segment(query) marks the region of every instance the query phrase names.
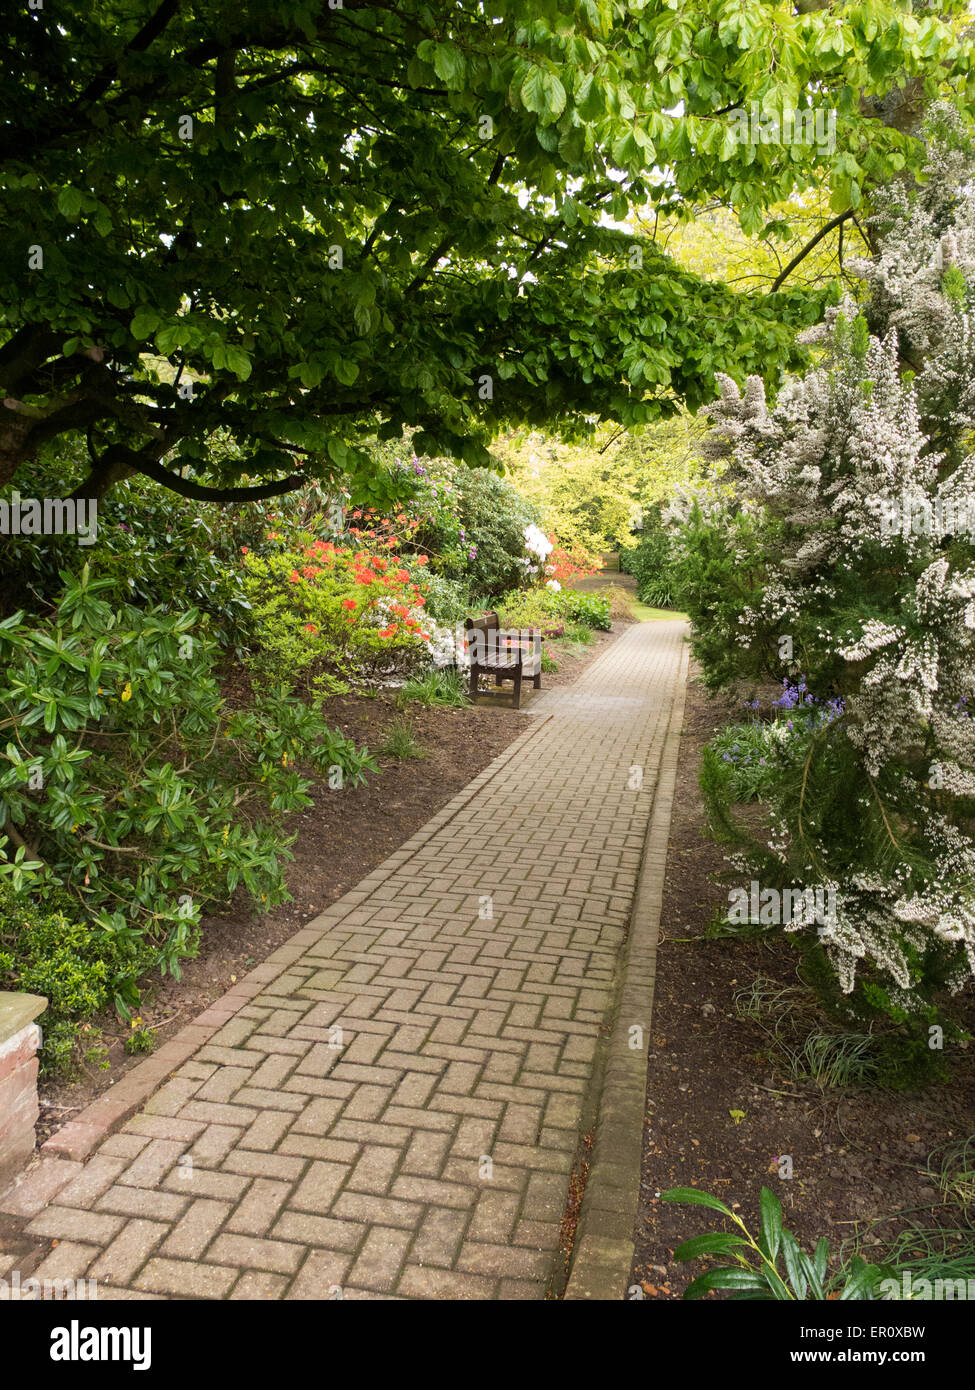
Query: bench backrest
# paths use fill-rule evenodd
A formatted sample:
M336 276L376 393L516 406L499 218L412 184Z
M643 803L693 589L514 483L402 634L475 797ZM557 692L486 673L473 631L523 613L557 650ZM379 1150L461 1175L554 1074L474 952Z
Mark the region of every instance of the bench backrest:
M480 617L476 618L468 617L465 621L465 632L479 631L486 633L499 629L499 619L496 611L490 611Z
M520 648L523 652L522 667L524 674L533 676L540 670L542 637L540 629L501 630L497 612L490 611L477 618L468 617L465 621L465 635L471 660L476 665L485 658L491 660L501 656L510 656Z

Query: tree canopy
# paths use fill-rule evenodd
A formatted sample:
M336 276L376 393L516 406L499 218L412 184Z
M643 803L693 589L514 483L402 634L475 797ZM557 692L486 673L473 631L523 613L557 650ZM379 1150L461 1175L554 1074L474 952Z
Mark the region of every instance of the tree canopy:
M837 214L858 205L863 187L915 166L911 105L938 92L966 102L972 81L962 2L916 13L902 0L834 4L687 0L493 0L477 4L316 0L65 0L36 11L21 5L4 20L1 108L0 486L44 445L65 435L86 436L92 469L78 491L97 496L121 476L141 472L190 497L226 499L285 491L312 477L343 476L367 499L378 494L378 474L364 441L414 428L417 449L485 463L489 440L502 427L552 425L579 439L599 420L639 425L713 398L716 372L741 378L794 364L793 328L816 317L822 303L786 282L775 294L740 293L682 268L623 224L632 209L650 205L676 216L708 198L733 208L745 232L756 232L794 191L828 182ZM825 105L838 111L835 148L737 142L726 114L756 102L764 110Z

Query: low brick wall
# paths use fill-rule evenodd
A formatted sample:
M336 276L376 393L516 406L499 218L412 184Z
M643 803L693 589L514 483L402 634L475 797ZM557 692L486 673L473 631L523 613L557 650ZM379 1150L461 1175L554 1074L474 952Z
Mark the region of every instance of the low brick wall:
M36 1120L38 1116L37 1083L38 1064L36 1054L40 1041L40 1029L34 1021L47 1007L47 999L29 994L0 992L0 1191L12 1180L29 1159L34 1149Z

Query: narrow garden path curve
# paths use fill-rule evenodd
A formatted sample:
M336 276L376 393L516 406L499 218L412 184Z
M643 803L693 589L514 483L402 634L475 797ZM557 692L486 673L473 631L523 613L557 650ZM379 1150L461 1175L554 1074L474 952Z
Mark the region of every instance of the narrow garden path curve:
M559 1268L560 1224L581 1132L591 1121L598 1045L613 1017L625 937L653 809L657 772L686 674L685 623L664 621L630 626L569 689L545 693L531 701L532 726L408 842L179 1036L48 1142L46 1158L0 1205L28 1220L26 1236L58 1241L34 1275L98 1279L100 1297L321 1297L532 1298L545 1297ZM140 1073L159 1089L115 1132L127 1088Z

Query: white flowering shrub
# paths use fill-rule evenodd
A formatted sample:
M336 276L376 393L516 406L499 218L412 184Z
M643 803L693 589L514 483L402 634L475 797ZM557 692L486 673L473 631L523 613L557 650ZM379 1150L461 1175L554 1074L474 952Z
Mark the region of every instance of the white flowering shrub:
M554 544L536 524L530 524L525 527L523 532L525 549L535 561L544 561L554 548Z
M913 1024L918 1045L953 993L971 985L975 966L975 687L975 191L934 177L909 202L903 193L877 201L877 259L857 266L869 290L866 307L841 304L815 333L817 367L784 383L773 405L754 377L742 391L725 378L708 447L715 471L703 498L681 499L677 519L698 655L713 686L750 676L803 677L819 699L832 701L836 716L775 745L776 773L769 799L772 836L738 862L762 873L765 882L832 889L838 909L824 926L792 926L853 1007ZM728 843L748 843L724 808L716 807L715 824ZM958 160L938 155L941 172L961 173Z

